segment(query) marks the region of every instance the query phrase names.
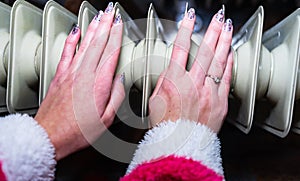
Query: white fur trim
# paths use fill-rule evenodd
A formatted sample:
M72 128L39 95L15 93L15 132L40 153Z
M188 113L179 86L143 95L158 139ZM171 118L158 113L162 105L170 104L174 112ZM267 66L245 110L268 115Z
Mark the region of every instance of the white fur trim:
M20 180L25 181L33 181L37 180L42 181L48 181L54 179L54 175L56 162L54 158L55 158L55 150L46 132L31 116L25 115L15 114L17 115L10 115L0 119L0 160L2 163L2 169L8 181L16 181Z
M193 121L185 120L178 120L175 122L169 121L160 123L160 124L147 132L143 139L140 143L128 168L127 173L128 174L139 165L143 163L148 162L155 159L156 160L162 157L173 155L180 157L184 157L194 159L192 160L198 161L202 164L215 171L218 175L223 175L222 160L220 156L220 142L216 134L205 125L199 124Z

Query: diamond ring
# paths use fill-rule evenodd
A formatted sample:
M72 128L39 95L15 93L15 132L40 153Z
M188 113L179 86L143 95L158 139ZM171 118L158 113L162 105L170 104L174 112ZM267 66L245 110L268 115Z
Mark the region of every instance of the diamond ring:
M221 82L221 78L208 74L205 76L208 77L212 79L215 83L215 84L219 84Z

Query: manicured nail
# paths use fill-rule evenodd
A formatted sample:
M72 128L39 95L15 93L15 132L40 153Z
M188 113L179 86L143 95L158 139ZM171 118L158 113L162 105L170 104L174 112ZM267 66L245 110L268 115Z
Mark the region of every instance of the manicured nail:
M120 80L123 85L125 85L125 73L123 72L120 77Z
M101 9L94 18L94 20L98 21L99 22L100 21L102 16L104 13Z
M79 29L79 25L78 24L74 24L72 29L72 33L73 35L77 33Z
M225 6L223 5L222 4L222 9L219 10L216 16L217 21L222 22L224 21L225 10Z
M190 8L188 11L188 18L190 19L194 19L195 17L195 9L194 8Z
M109 2L109 3L105 11L106 14L107 12L107 14L112 12L113 8L113 2Z
M121 21L121 14L118 13L115 18L114 20L114 24L119 24Z
M225 31L229 31L227 32L231 31L233 26L232 25L232 20L231 19L227 19L224 25L223 30Z

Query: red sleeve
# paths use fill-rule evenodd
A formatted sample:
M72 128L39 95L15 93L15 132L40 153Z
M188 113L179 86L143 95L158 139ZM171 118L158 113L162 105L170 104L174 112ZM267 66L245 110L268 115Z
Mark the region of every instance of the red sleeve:
M6 177L3 171L2 170L2 164L0 161L0 181L6 181Z
M145 163L138 166L130 173L121 179L121 181L137 181L141 180L148 181L156 180L171 181L175 180L188 181L222 181L223 177L199 162L194 160L183 157L168 156L164 158Z

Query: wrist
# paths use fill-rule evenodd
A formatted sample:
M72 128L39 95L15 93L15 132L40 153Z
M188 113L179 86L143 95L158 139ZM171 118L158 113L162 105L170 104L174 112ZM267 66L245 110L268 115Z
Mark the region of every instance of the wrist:
M59 120L55 121L54 119L57 119L57 117L53 119L47 116L40 116L38 113L34 118L45 130L47 133L49 138L55 149L55 158L57 161L84 147L89 144L87 142L81 134L80 130L77 124L60 124L64 121Z

